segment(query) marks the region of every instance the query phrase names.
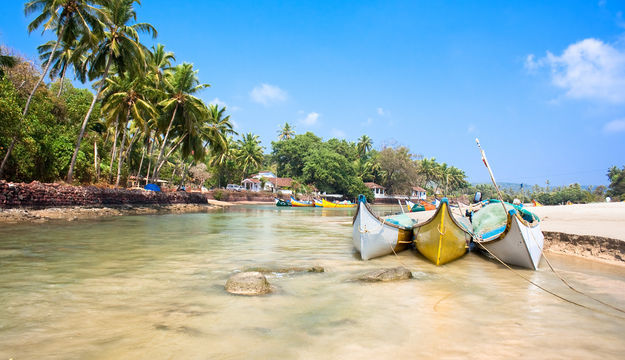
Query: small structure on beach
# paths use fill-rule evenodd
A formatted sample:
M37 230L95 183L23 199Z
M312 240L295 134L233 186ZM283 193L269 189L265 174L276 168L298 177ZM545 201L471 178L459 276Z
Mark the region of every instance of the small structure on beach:
M426 200L427 197L426 190L421 187L417 186L413 186L411 190L411 194L410 199L413 200Z
M365 182L364 185L372 190L374 194L374 198L376 199L381 198L385 198L387 197L385 193L386 188L373 182Z
M286 194L290 194L293 192L289 189L292 185L293 180L290 178L281 178L277 177L274 173L270 172L260 172L257 174L253 174L250 178L244 179L241 183L246 190L255 192L262 191L278 192L278 191L282 192ZM263 179L264 181L264 187L263 184Z

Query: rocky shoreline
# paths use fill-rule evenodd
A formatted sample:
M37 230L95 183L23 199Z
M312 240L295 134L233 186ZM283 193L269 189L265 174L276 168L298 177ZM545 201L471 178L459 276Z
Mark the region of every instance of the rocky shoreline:
M92 219L115 216L130 215L143 215L166 214L170 213L177 214L186 213L209 212L220 208L214 205L204 204L171 204L167 205L153 204L145 204L143 205L126 205L116 206L88 207L82 206L60 207L56 207L41 209L28 209L22 208L0 209L0 224L5 223L26 223L24 222L39 223L53 220L66 221L73 221L83 219Z

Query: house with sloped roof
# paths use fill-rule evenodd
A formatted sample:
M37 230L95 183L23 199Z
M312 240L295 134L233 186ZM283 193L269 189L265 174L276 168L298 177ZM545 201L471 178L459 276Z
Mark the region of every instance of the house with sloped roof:
M410 199L413 200L413 199L420 200L426 200L427 196L426 190L421 187L417 186L413 186L411 189L411 194Z
M375 199L381 198L385 198L387 197L385 193L386 188L373 182L365 182L364 185L370 189L372 190Z
M289 178L270 177L258 176L260 174L256 174L256 175L250 178L244 179L241 183L244 188L249 191L253 191L257 192L262 190L267 191L276 192L280 191L289 194L293 192L289 189L292 185L293 180ZM261 178L264 178L265 182L263 187L261 187L262 182Z

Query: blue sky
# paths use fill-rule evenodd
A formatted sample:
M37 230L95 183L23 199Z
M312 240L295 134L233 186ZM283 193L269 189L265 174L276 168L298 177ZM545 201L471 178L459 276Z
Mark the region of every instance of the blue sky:
M414 152L464 169L471 182L489 182L474 140L478 136L499 181L564 185L575 182L583 184L607 184L607 167L625 165L625 2L612 0L531 2L487 1L422 2L412 1L186 1L144 0L138 11L138 20L153 24L159 32L158 41L175 53L178 61L192 62L199 71L201 81L212 85L200 95L207 102L225 103L239 131L259 134L268 153L280 125L288 120L299 134L310 130L326 139L334 136L354 141L363 133L372 137L376 148L386 145L406 145ZM0 42L34 59L37 46L51 37L27 33L22 1L8 0L0 14ZM144 42L150 46L153 40L143 37Z

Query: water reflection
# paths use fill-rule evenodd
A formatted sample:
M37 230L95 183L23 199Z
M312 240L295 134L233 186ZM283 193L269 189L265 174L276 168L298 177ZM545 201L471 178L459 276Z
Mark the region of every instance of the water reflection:
M503 267L474 253L439 268L410 251L366 262L360 261L351 244L351 209L296 209L246 205L210 214L136 216L70 223L3 226L0 242L0 358L103 358L159 359L164 358L293 358L308 359L331 358L508 358L512 357L567 358L619 358L625 349L625 321L603 307L608 314L595 313L564 302L533 287ZM552 262L578 287L614 305L625 306L625 269L575 258L551 255ZM251 266L307 266L319 264L326 268L325 274L269 274L269 281L278 288L275 295L253 298L231 296L222 290L228 275ZM414 280L381 284L360 284L348 280L370 269L406 264L417 276ZM569 290L543 266L537 272L519 270L532 280L591 307L601 306Z

